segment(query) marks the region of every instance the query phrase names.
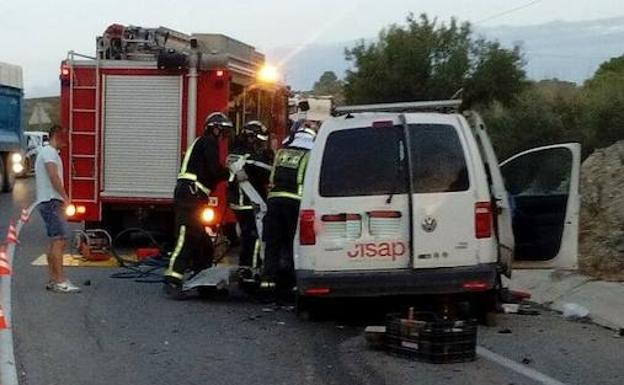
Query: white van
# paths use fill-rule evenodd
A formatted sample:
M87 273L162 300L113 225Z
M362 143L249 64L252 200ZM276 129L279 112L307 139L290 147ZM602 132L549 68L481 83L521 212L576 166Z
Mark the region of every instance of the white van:
M535 148L517 155L499 165L481 119L475 112L458 113L459 100L343 107L336 110L343 115L325 121L318 134L307 168L294 253L299 311L322 297L373 297L391 295L462 295L491 307L503 275L511 276L512 261L521 259L529 267L575 267L578 233L580 145L575 143Z

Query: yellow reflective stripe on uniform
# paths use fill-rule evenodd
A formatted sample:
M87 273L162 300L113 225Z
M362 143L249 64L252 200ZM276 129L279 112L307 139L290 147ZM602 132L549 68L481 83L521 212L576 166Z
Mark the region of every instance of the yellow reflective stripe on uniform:
M297 177L297 182L300 186L303 182L303 180L305 173L305 172L309 158L309 152L304 155L304 157L299 166Z
M268 198L276 198L281 197L294 199L299 200L301 200L301 196L297 194L288 192L271 192L270 194L269 192Z
M272 186L274 183L274 178L275 172L280 154L282 150L281 149L277 151L271 170L269 178L269 182Z
M183 248L185 241L186 227L185 225L181 225L179 230L179 234L177 242L176 247L173 252L170 259L169 266L165 274L165 275L174 277L179 279L183 279L183 273L178 273L173 270L174 265L176 260Z
M206 195L210 195L211 191L211 190L204 185L198 181L195 181L195 185Z
M178 175L178 179L182 179L189 180L194 182L197 181L197 177L195 174L186 172L185 173L181 173Z
M234 210L250 210L254 208L253 206L249 205L244 205L230 204L229 207Z
M198 188L207 195L210 195L211 191L211 190L197 180L197 176L194 174L186 172L187 173L181 173L178 177L177 179L188 180L194 182L197 188Z
M184 275L176 272L172 270L167 270L166 274L164 275L176 278L182 280L184 277Z
M258 266L258 260L260 255L261 249L262 243L261 245L261 241L259 238L257 239L256 240L253 255L252 262L252 266Z
M182 175L186 173L187 168L192 152L193 149L199 138L196 138L193 142L188 148L185 154L182 165L181 166L179 175Z

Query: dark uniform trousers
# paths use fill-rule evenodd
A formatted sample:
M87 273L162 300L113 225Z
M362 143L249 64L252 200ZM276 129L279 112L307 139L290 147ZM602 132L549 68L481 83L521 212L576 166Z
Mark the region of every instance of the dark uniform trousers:
M284 197L274 197L268 199L268 208L266 216L264 218L264 241L266 242L265 251L265 259L264 274L269 278L277 280L277 286L285 288L294 286L293 242L296 231L300 205L300 200Z
M193 182L178 179L174 192L175 219L177 231L177 241L171 257L169 268L166 274L166 280L170 282L181 283L185 272L189 268L195 273L211 266L214 253L214 248L211 239L204 229L201 219L201 211L208 199L202 191L197 190Z
M240 242L241 240L241 247L239 263L240 266L252 266L253 258L256 249L256 245L258 238L258 233L256 228L255 215L254 209L241 209L237 210L234 210L235 215L241 231Z

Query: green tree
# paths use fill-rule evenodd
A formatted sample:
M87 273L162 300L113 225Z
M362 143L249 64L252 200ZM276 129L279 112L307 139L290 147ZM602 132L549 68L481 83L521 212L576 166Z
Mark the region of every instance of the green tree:
M583 115L583 100L581 90L573 84L551 80L532 84L515 97L513 103L506 106L498 102L493 102L486 108L479 108L487 127L498 155L501 160L519 152L534 147L558 143L575 141L586 142L586 136L582 126Z
M338 94L342 92L342 83L333 71L326 71L320 76L319 80L314 83L313 88L313 93L318 96L329 95L334 95Z
M335 104L343 104L344 100L343 83L337 76L333 71L326 71L320 76L319 80L314 83L313 88L311 93L316 96L332 96Z
M586 145L589 149L605 147L617 141L624 140L624 66L621 67L619 71L601 71L602 65L594 77L587 83L584 89L584 119L583 123L586 128Z
M392 25L381 31L376 42L368 43L363 41L345 51L347 60L352 62L352 68L347 71L344 88L346 98L349 103L393 102L414 100L447 99L457 92L460 88L464 88L467 102L490 103L494 98L506 103L525 85L525 74L519 48L509 50L501 47L498 43L474 38L470 23L459 23L454 17L448 23L440 23L435 19L431 20L424 14L417 18L411 14L407 17L406 25Z
M589 87L596 83L600 83L602 81L607 81L612 78L616 78L624 76L624 54L623 56L612 58L606 62L602 63L596 71L594 75L586 84Z

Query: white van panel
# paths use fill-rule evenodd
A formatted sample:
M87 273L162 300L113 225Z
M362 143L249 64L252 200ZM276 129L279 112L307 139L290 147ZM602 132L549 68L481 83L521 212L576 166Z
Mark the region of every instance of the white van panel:
M388 269L406 269L410 267L410 261L408 249L409 235L407 223L407 195L393 197L393 203L389 206L384 204L385 197L370 197L322 198L317 201L316 207L317 223L317 243L313 246L300 246L307 257L314 256L314 270L321 271L349 270ZM376 210L401 212L401 218L394 218L396 225L387 220L382 224L371 219L367 212ZM346 213L359 215L361 219L344 225L323 221L325 215ZM351 229L347 234L346 228ZM355 234L360 234L356 239Z
M451 125L456 128L466 161L470 185L467 191L413 194L413 257L410 253L409 208L407 194L397 194L387 203L388 195L333 197L320 196L321 165L328 137L334 132L361 127L370 127L373 122L393 120L394 125L399 125L397 114L374 113L370 114L358 114L348 120L343 117L331 119L323 124L312 150L304 185L304 193L301 208L315 210L317 235L317 243L311 246L299 246L298 234L295 240L295 269L322 271L379 270L434 268L464 266L496 262L495 242L494 237L478 240L475 236L475 203L490 200L487 179L475 140L467 123L456 115L429 113L406 114L408 124L440 124ZM336 223L323 221L323 215L350 214L361 216L360 223L347 221ZM369 214L375 211L400 213L400 218L377 218ZM426 222L431 218L435 219L436 225L434 230L426 230ZM362 149L374 156L376 149Z

